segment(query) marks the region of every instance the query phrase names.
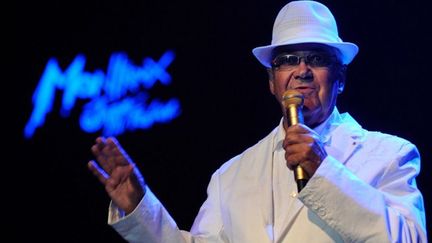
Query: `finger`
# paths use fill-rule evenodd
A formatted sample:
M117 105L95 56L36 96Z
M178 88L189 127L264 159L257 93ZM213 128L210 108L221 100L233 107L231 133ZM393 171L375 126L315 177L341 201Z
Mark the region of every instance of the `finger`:
M309 159L308 156L310 153L311 148L310 148L309 144L303 143L299 143L301 144L293 144L289 146L286 147L285 152L285 157L287 164L287 166L291 169L295 167L297 165Z
M290 146L297 144L310 144L314 142L315 140L319 140L320 139L313 134L301 134L295 133L293 134L287 134L284 140L282 145L285 150L286 150L287 147Z
M285 153L285 156L287 167L292 170L296 168L297 165L301 165L302 168L311 176L313 175L321 163L322 159L326 157L321 157L316 153L311 144L307 145L308 144L299 144L293 145L288 147Z
M293 144L286 147L285 152L286 155L294 157L292 158L298 160L299 160L299 162L307 159L311 156L313 156L315 155L314 151L312 147L313 144L311 143L300 143L296 144Z
M110 161L110 157L112 156L110 150L104 140L103 144L99 143L97 143L91 147L91 150L95 157L98 162L107 173L110 174L114 165L111 163L114 163Z
M285 147L291 144L304 143L311 143L316 142L321 143L321 137L313 130L302 124L299 124L292 128L294 129L287 129L283 145L285 149Z
M133 170L134 165L128 165L126 166L116 167L113 171L111 176L107 181L106 186L106 190L109 192L114 191L119 185L124 184L127 179L131 178Z
M105 145L106 139L105 137L97 137L95 141L97 146L98 146L99 150L102 150Z
M294 170L294 168L299 164L297 162L291 161L286 161L286 165L290 170Z
M292 156L285 156L286 160L286 164L289 169L292 170L298 165L300 164L299 161Z
M124 150L118 140L114 137L109 137L106 141L106 142L110 149L112 149L112 152L116 154L117 155L122 155L126 154Z
M313 130L309 128L305 125L300 123L295 125L289 126L286 130L287 133L293 132L291 133L308 133Z
M319 163L315 163L317 162L306 160L308 161L305 161L300 164L303 169L308 173L308 175L312 176L318 168L319 167Z
M129 158L120 145L114 137L110 137L106 139L103 138L97 139L97 143L92 148L93 153L99 163L105 171L109 174L111 174L113 169L117 166L122 165L129 165Z
M106 140L107 148L108 151L111 156L111 159L113 159L114 164L119 165L126 165L133 164L128 155L115 137L110 137Z
M106 183L109 177L107 173L94 161L92 160L93 161L89 161L88 164L87 163L89 169L97 178L103 185L106 185Z
M105 147L106 147L105 138L103 137L98 137L97 139L96 137L95 143L91 148L91 152L97 157L102 155L102 152ZM104 159L102 158L97 158L99 162L99 159Z

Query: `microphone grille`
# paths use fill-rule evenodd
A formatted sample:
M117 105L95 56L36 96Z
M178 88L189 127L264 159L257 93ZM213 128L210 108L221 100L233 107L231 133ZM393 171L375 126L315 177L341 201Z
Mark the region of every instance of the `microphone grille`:
M287 107L291 105L302 106L304 101L304 97L302 93L296 90L291 89L284 92L282 97L284 106Z

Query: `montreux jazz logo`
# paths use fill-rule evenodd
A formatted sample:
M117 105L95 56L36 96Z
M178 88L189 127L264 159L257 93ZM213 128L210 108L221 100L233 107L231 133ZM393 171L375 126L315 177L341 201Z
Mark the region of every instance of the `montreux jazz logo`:
M145 57L141 66L135 66L124 53L114 53L110 58L106 74L101 70L96 70L92 73L84 71L86 59L83 55L77 55L70 65L63 72L55 58L49 59L38 85L35 90L32 99L34 107L31 116L24 129L25 138L31 138L37 128L43 125L47 114L52 110L56 92L62 91L61 109L60 114L64 117L68 117L78 99L89 100L83 107L79 120L81 128L86 132L91 133L101 131L104 136L112 136L136 129L148 129L155 123L167 123L180 114L180 102L175 97L164 101L155 98L151 99L148 91L158 82L166 86L171 83L171 77L167 69L174 59L174 52L166 51L158 61Z

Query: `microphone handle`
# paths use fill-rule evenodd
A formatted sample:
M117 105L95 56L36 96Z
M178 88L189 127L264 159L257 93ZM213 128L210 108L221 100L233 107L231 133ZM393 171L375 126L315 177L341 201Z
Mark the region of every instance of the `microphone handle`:
M300 192L306 185L308 181L308 176L305 170L299 165L298 164L294 170L294 174L297 185L298 192Z
M303 117L299 106L291 104L292 105L288 105L287 109L288 119L288 125L290 126L295 125L299 123L303 123ZM294 177L297 184L298 193L299 192L305 187L308 181L309 177L306 171L299 165L298 164L294 170Z

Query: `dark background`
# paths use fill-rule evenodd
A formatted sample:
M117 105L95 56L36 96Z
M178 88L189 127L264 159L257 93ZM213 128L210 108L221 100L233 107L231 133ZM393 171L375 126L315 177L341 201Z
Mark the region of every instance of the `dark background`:
M89 134L80 130L78 120L84 100L77 102L69 118L60 117L60 101L61 93L57 91L54 110L47 115L45 123L29 141L24 139L23 130L33 108L31 98L49 58L56 57L64 70L80 52L87 57L86 71L106 70L110 55L114 52L123 51L138 65L147 55L157 60L167 49L175 51L176 57L168 69L173 79L169 87L155 87L153 95L180 98L182 114L170 124L158 124L149 130L139 130L118 136L121 143L141 169L149 185L175 219L181 229L189 229L200 206L206 197L206 188L212 173L224 162L255 143L270 132L279 122L281 116L278 105L268 90L266 72L250 52L253 47L270 44L274 18L286 1L150 1L146 0L136 1L51 1L15 2L12 29L13 52L11 80L6 82L13 85L3 92L8 124L4 133L14 135L6 141L4 176L4 201L9 204L3 209L8 217L6 223L13 228L5 235L12 236L14 242L27 240L49 242L123 242L116 232L106 224L109 199L101 185L86 168L87 161L92 158L90 148L98 134ZM424 196L428 223L432 220L430 216L432 197L430 171L432 158L429 123L431 82L430 78L431 46L430 13L422 1L322 1L331 9L337 20L341 39L356 43L361 50L348 69L348 80L345 91L340 97L338 105L341 112L347 111L367 129L380 131L404 137L417 145L422 157L422 171L416 181Z

